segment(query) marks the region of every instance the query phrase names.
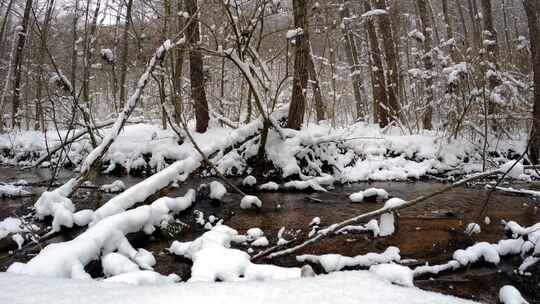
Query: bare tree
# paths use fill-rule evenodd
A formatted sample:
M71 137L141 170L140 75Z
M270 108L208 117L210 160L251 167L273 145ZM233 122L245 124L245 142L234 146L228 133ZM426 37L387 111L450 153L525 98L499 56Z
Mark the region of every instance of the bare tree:
M119 97L121 103L124 103L126 98L126 84L127 72L129 49L129 35L130 21L132 17L133 0L128 0L126 7L126 15L122 39L122 54L120 64L120 79L119 88L120 92Z
M307 67L309 59L309 42L308 25L307 4L307 0L293 0L294 23L295 27L295 56L294 69L293 88L289 111L288 124L286 127L299 130L302 126L306 104L306 91L308 79L308 72Z
M372 85L374 108L374 113L380 126L384 127L388 125L389 121L388 108L387 110L388 100L384 70L381 52L379 46L377 34L373 18L367 17L366 24L369 42L371 57L370 61L371 65L370 70L372 74ZM364 0L364 7L366 11L371 11L371 6L368 0Z
M522 0L526 11L529 29L529 32L531 44L531 56L533 64L534 98L533 117L529 143L530 160L535 164L539 164L540 150L540 47L540 24L539 20L540 10L540 6L536 0Z
M190 16L196 19L193 23L192 21L187 28L187 40L191 47L189 51L190 67L191 96L195 104L196 130L197 132L202 133L206 131L208 127L209 117L208 105L205 88L205 82L203 58L202 54L197 45L200 39L200 30L199 21L197 16L198 12L197 0L186 0L185 3L186 10Z
M377 15L379 29L382 38L382 43L385 56L386 65L387 69L386 73L387 77L387 86L388 102L384 110L388 112L389 119L392 121L399 121L401 114L401 106L398 97L399 88L398 69L398 62L395 38L392 28L390 14L388 13ZM373 0L374 4L373 7L377 9L386 10L387 8L386 0Z
M433 83L433 62L432 47L433 43L432 36L432 27L431 20L428 15L427 8L427 0L417 0L418 10L424 38L423 42L424 52L422 57L425 71L424 74L426 97L423 114L423 127L428 130L432 129L432 112L433 114L432 105L434 100Z
M24 55L25 45L27 37L28 31L28 25L31 15L30 15L33 3L33 0L26 0L26 2L23 17L21 23L21 29L18 33L18 37L17 50L16 48L14 67L15 65L14 74L13 96L12 103L12 123L13 127L20 127L20 124L18 120L18 113L20 105L22 69L22 64L24 60Z

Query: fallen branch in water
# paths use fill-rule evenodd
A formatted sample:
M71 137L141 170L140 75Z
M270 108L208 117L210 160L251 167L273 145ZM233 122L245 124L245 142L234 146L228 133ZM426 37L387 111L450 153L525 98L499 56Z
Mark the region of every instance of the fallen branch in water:
M499 187L501 186L493 187L487 184L486 188L508 193L522 195L527 195L531 196L540 197L540 191L537 191L525 189L515 189L511 187Z
M334 235L334 233L343 227L387 213L396 211L408 208L457 187L465 184L474 180L491 176L502 172L498 169L472 175L442 188L432 192L426 195L420 196L414 199L393 207L385 207L350 218L338 223L334 223L327 228L321 230L316 234L303 242L293 247L273 252L268 251L266 256L263 258L270 259L275 258L291 254L330 235ZM260 256L257 258L262 258L264 256Z

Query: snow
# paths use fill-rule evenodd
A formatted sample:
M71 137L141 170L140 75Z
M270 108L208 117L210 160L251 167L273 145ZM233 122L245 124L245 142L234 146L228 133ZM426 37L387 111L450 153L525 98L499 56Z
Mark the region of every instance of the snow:
M340 233L359 232L370 231L372 232L374 237L378 237L380 234L380 228L377 219L373 219L364 225L352 225L346 226L338 230L336 233Z
M11 233L17 233L25 231L22 225L22 221L20 219L12 217L8 217L1 221L0 222L0 239L4 238L6 236Z
M30 194L30 192L26 191L23 186L14 185L10 184L0 184L0 198L5 197L15 197L26 196Z
M339 271L347 267L368 267L377 264L393 262L397 262L401 260L399 247L389 247L382 253L368 253L364 255L358 255L354 257L349 257L336 254L312 255L307 254L295 257L298 262L308 262L320 264L327 273Z
M127 257L121 254L114 252L107 254L101 259L103 269L103 273L108 277L115 276L123 273L139 271L139 267L132 261Z
M485 261L490 263L497 264L500 262L500 258L497 246L486 242L480 242L466 249L462 249L455 251L453 255L453 259L457 260L461 265L465 266L476 262L482 258Z
M385 202L384 208L386 209L397 208L407 203L406 202L406 201L402 199L398 198L391 198Z
M264 247L269 245L269 242L267 238L263 236L258 238L250 244L253 246L258 247Z
M259 186L259 189L262 190L271 191L275 191L279 190L279 184L278 184L274 182L270 181L271 182L268 182Z
M185 159L187 160L178 161L174 163L167 168L132 186L120 194L115 196L94 212L92 216L92 220L91 224L94 224L106 217L122 212L130 208L137 203L143 202L157 191L178 180L183 181L188 177L185 173L195 170L198 166L198 162L191 159ZM181 177L179 173L184 173Z
M40 197L34 205L38 219L42 220L47 216L53 216L52 227L52 232L60 231L62 225L69 228L73 227L74 222L73 215L75 208L71 200L66 196L75 180L72 179L63 186L51 191L44 191Z
M394 224L395 220L394 218L394 214L390 212L391 213L386 213L382 214L380 218L379 229L379 236L383 237L391 235L395 232L395 228Z
M362 18L370 17L372 16L376 16L387 15L388 13L388 11L384 9L373 9L361 15Z
M384 264L374 265L369 268L369 271L383 278L389 282L395 284L408 287L414 287L413 278L413 271L408 267L390 263L391 264Z
M80 226L84 226L88 225L91 221L92 217L92 215L94 211L90 209L84 209L79 211L78 211L73 214L73 220L76 225Z
M261 208L262 206L262 202L258 197L251 195L246 195L241 199L240 206L241 209L249 209L257 207L257 208Z
M227 191L224 185L217 181L212 181L210 184L210 198L216 200L222 200L222 199L227 192Z
M352 193L354 194L349 195L349 199L353 202L362 202L364 198L363 191L359 191L361 192Z
M188 242L184 242L174 241L170 246L169 251L174 254L185 257L193 261L190 282L212 282L218 280L225 281L258 280L280 280L294 278L299 278L301 273L299 268L286 268L270 265L253 264L250 260L250 256L241 250L230 248L231 242L236 241L241 242L246 238L239 235L237 231L225 225L217 225L195 240Z
M256 228L251 228L246 231L247 239L248 241L252 241L263 236L264 236L264 232L260 228L254 227Z
M300 181L295 181L289 186L314 187L321 191L330 181L342 183L365 181L417 179L428 174L442 174L448 172L453 174L468 173L481 170L481 155L475 147L465 140L441 140L435 131L414 135L404 134L402 130L393 127L382 129L376 125L359 122L346 128L332 127L328 124L316 124L308 123L302 131L280 130L288 136L282 137L273 129L269 131L266 152L269 160L282 172L283 179L293 175L300 176ZM109 172L118 166L124 167L127 171L146 168L159 171L169 167L167 160L177 161L171 165L178 169L176 173L183 177L192 172L191 165L198 168L201 160L190 141L178 146L175 136L171 130L162 130L159 125L139 123L124 126L118 137L111 145L102 160L110 166L104 171ZM242 142L263 127L262 120L257 120L236 130L218 127L209 129L205 134L194 133L195 139L207 156L218 151L220 147ZM15 165L32 165L32 161L16 161L35 152L43 154L46 149L45 139L41 132L29 131L22 131L14 140L6 135L0 135L0 149L7 149L16 151L14 159L1 157L0 162ZM213 160L218 168L227 175L236 172L248 174L250 167L246 160L257 153L256 141L248 141L242 146L247 148L243 155L234 152L224 155L218 154ZM81 139L73 144L67 152L70 159L80 166L90 147L87 138ZM298 164L298 158L310 159L311 155L316 159L307 163L320 179L315 179L303 172ZM525 148L520 142L516 141L502 144L492 144L500 151L511 149L519 153ZM48 143L57 145L66 134L66 130L60 130L59 135L54 131L47 132ZM323 161L336 168L334 176L319 175L320 165ZM286 106L271 115L274 120L286 115ZM104 128L101 132L105 135L115 131L114 128ZM254 180L250 184L254 186L256 182L255 177L248 177L245 181ZM150 162L144 159L143 155L151 155ZM184 169L177 163L186 161ZM463 165L463 159L469 159L469 164ZM348 149L346 154L340 153L342 148ZM78 134L82 131L78 130L73 134ZM305 150L309 146L313 150ZM171 183L175 181L171 175Z
M466 228L465 231L465 233L470 235L474 234L478 234L481 233L481 228L479 224L473 223L469 223Z
M301 28L295 28L297 29L292 29L287 31L286 36L287 39L293 39L299 36L303 35L303 29Z
M100 255L116 251L132 259L143 268L151 268L156 261L151 254L143 249L135 250L126 238L126 234L142 231L148 234L152 233L161 222L171 215L179 212L189 207L193 201L195 196L193 190L189 190L184 197L174 198L164 197L155 201L150 205L145 205L107 217L100 221L72 240L66 242L54 243L48 245L36 256L26 263L15 262L8 268L8 272L24 274L82 279L90 279L90 275L84 271L84 266L93 260L98 259Z
M528 302L524 299L519 291L514 287L510 285L504 285L499 291L499 299L502 304L528 304Z
M105 282L71 280L65 279L33 277L0 272L0 302L5 303L39 304L43 303L68 304L89 304L113 302L121 304L138 304L169 303L173 299L180 299L187 303L213 303L220 299L232 303L244 304L256 302L262 304L278 303L289 304L333 303L348 304L366 303L389 304L402 303L405 298L408 304L463 304L475 302L413 288L409 288L393 285L382 278L368 271L347 271L307 278L265 282L256 282L192 283L169 284L161 286L135 286Z
M504 173L508 172L507 175L508 177L516 179L520 179L521 177L524 173L524 168L523 164L517 161L508 161L499 167L499 172Z
M255 186L257 183L257 179L253 176L249 175L243 179L242 184L245 186Z
M115 283L121 283L133 285L156 285L171 284L180 281L180 277L175 274L171 274L167 276L162 275L153 271L146 270L142 271L127 272L114 276L108 278L104 280L104 282Z
M110 184L101 185L100 190L106 192L111 193L115 193L123 191L127 188L125 184L120 180L117 180Z
M320 217L314 217L309 224L309 226L319 226L321 224L321 220Z

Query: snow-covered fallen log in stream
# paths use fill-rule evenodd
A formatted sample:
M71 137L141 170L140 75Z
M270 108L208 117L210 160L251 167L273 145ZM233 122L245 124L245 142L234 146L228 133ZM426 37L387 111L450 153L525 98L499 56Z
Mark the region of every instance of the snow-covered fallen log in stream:
M127 234L143 231L148 234L152 233L167 217L190 207L195 198L195 190L189 190L184 197L174 198L163 197L155 201L150 205L146 205L108 217L99 222L71 241L49 244L36 256L27 263L14 263L9 267L8 272L25 274L72 278L79 279L89 279L90 275L84 270L85 265L105 254L116 251L135 261L140 265L146 254L143 252L141 261L141 252L134 249L126 238Z
M513 238L501 240L495 244L484 242L477 243L467 248L456 250L453 254L451 260L446 263L437 265L428 265L420 266L414 269L414 276L420 276L430 274L437 274L442 272L456 270L477 262L482 261L496 265L500 262L502 257L510 255L519 255L525 258L518 269L519 273L523 274L528 268L539 261L540 249L540 222L530 227L523 227L515 222L511 221L505 224L505 229Z

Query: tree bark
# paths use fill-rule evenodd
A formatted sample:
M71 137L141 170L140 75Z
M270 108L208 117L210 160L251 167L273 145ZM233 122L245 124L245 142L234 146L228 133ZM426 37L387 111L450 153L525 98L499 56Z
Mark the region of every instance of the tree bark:
M42 92L45 81L44 80L45 77L44 60L46 56L48 35L50 22L54 8L55 0L49 0L47 3L46 13L41 32L42 36L40 40L40 47L38 59L38 65L37 86L36 90L35 111L35 119L34 130L38 130L41 128L42 132L45 132L45 128L44 115L42 105Z
M387 110L388 99L383 65L381 56L381 52L379 47L377 34L373 18L369 17L366 21L366 26L367 30L371 56L370 55L372 65L370 69L373 76L373 92L374 112L380 127L384 127L388 125L389 121L388 108ZM364 5L365 11L371 11L371 6L368 0L364 0Z
M205 87L204 70L203 59L201 51L196 48L200 38L199 20L196 20L188 25L187 30L188 41L191 47L189 53L190 65L191 95L195 105L196 131L200 133L205 133L208 127L209 117L208 104L206 96ZM186 0L185 2L186 10L192 18L197 18L196 14L198 14L197 0Z
M13 88L12 111L11 115L12 123L12 127L18 127L20 126L17 115L20 106L21 88L21 74L22 64L24 60L24 52L26 40L28 32L28 24L33 3L33 0L26 0L26 2L23 17L21 24L21 29L18 33L18 40L17 47L15 55L14 84Z
M308 77L308 72L307 67L309 59L309 42L308 25L307 4L307 0L293 0L293 8L295 29L300 29L303 31L295 36L295 58L294 67L293 88L289 111L287 128L299 130L303 123L304 115L306 104L306 99L305 92L307 87Z
M424 129L432 130L432 104L434 100L433 83L433 72L432 43L431 19L429 18L427 10L428 6L427 0L417 0L419 15L421 21L422 31L425 38L423 42L424 52L422 58L425 71L424 70L425 89L427 93L425 104L424 103L425 108L423 116L423 125Z
M312 49L310 44L309 46L310 52L308 58L308 66L307 66L314 96L316 115L317 122L325 120L326 115L326 108L323 100L318 77L313 59Z
M539 164L540 150L540 24L539 20L540 10L540 4L538 4L536 0L523 0L523 2L527 16L531 46L531 50L534 86L534 99L532 127L529 142L529 147L530 159L533 164Z
M340 12L343 25L342 30L345 40L345 48L351 77L353 86L353 91L356 104L356 119L362 119L366 116L368 109L362 98L363 91L362 80L360 73L360 67L358 51L357 41L349 25L345 20L346 18L350 18L350 12L348 7L348 3L344 3L343 7Z
M388 13L378 16L377 15L379 28L381 32L382 39L386 62L387 69L386 73L387 77L388 103L386 105L390 121L399 121L401 108L398 98L399 86L397 58L397 53L395 39L391 24L389 13ZM374 8L386 10L387 6L385 0L374 0Z
M119 97L121 103L125 103L126 95L126 84L127 72L128 58L129 48L128 37L129 33L130 21L132 17L132 12L133 0L128 0L126 8L126 17L123 34L122 41L122 54L120 66L120 81L119 88L120 92Z

